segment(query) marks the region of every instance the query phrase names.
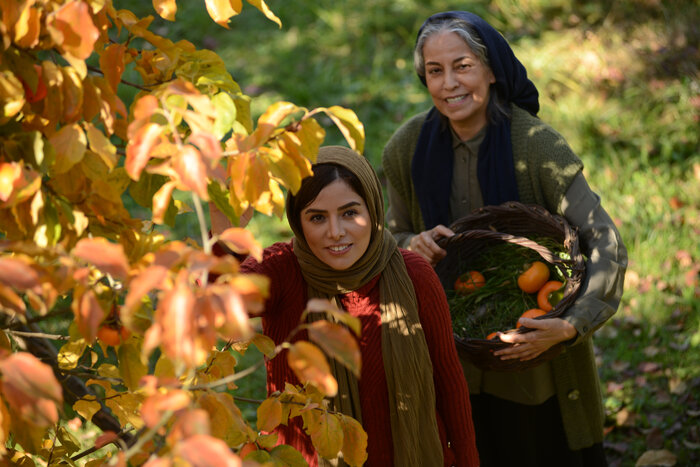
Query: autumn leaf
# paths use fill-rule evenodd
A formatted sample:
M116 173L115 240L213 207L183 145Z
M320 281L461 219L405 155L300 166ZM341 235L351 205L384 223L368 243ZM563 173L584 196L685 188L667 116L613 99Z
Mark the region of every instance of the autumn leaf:
M218 235L219 240L225 243L227 247L237 253L250 255L259 262L262 261L262 247L249 230L243 228L233 227L227 229Z
M358 378L361 370L361 359L359 347L356 340L345 327L340 325L323 320L324 321L315 321L307 326L307 330L309 335L309 339L319 345L327 355L337 360L353 372Z
M175 21L175 16L177 11L177 7L176 0L152 0L153 6L154 8L161 17L169 21Z
M205 0L206 9L210 17L219 25L228 29L228 23L230 18L240 13L242 9L242 4L241 0Z
M39 287L40 283L40 277L37 271L31 265L28 260L21 257L12 257L4 256L0 258L0 283L4 284L23 292L27 290Z
M142 171L146 166L151 157L151 152L160 142L163 137L163 128L160 124L154 123L146 123L138 128L134 135L130 137L129 143L126 149L126 156L125 167L130 177L134 180L138 180ZM131 135L134 123L133 122L128 130Z
M281 20L269 9L264 0L247 0L249 4L253 5L257 8L270 20L278 24L281 29L282 25Z
M100 67L104 74L105 78L113 90L117 93L117 87L121 80L121 77L125 70L125 63L124 58L126 50L126 46L123 44L109 44L99 57Z
M65 173L69 170L83 158L87 145L87 139L83 130L78 124L65 125L48 139L55 151L55 155L56 159L53 168L54 174L61 174Z
M205 201L209 201L209 196L207 190L207 169L202 159L202 155L198 149L190 145L185 145L174 155L173 168L186 188L192 191Z
M367 451L367 434L360 423L356 420L350 417L341 415L340 420L343 433L343 442L342 451L344 461L351 466L361 466L366 462L368 454Z
M289 365L302 383L311 382L321 390L326 396L333 397L336 395L338 387L337 382L330 372L330 368L325 356L317 346L305 341L300 341L291 345L287 357Z
M90 16L87 3L80 1L69 1L62 6L55 12L51 14L48 23L48 29L54 41L64 50L73 57L82 60L87 59L93 51L94 45L99 36L99 31L95 26Z
M257 427L259 431L267 432L271 432L282 423L282 405L278 399L274 398L268 398L261 403L257 410Z
M189 392L177 389L174 389L164 393L159 392L146 398L142 405L141 411L143 420L146 426L150 428L155 426L159 423L166 412L176 412L189 406L191 399Z
M190 437L194 435L210 435L210 424L209 415L204 409L187 409L178 414L170 432L168 438L173 446L179 441Z
M330 413L324 412L313 418L313 422L310 423L307 429L314 446L320 455L327 459L333 459L337 457L343 445L343 432L341 424L337 416Z
M105 274L109 274L118 279L126 279L129 269L129 264L122 245L110 242L106 238L100 237L95 238L86 238L79 240L72 252L77 257L92 264Z
M106 313L102 308L92 290L88 290L80 295L76 296L71 306L75 316L77 326L80 333L86 341L92 343L95 339L99 326L104 319Z
M351 148L362 154L364 150L365 134L363 125L359 120L357 116L352 110L337 106L334 106L327 109L327 114L339 129L349 144Z
M197 434L192 436L175 446L175 453L188 463L193 467L242 467L241 459L233 453L226 443L219 439L206 435Z

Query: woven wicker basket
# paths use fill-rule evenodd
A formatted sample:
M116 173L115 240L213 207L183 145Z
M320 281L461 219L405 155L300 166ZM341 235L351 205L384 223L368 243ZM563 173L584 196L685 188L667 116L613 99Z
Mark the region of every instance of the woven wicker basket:
M445 290L450 290L458 277L478 256L489 248L501 242L509 242L534 250L548 263L552 264L567 278L562 300L549 312L535 319L553 318L562 314L576 299L585 273L584 259L581 255L576 231L562 217L553 215L541 206L524 204L516 202L509 202L501 205L484 207L453 223L450 227L456 235L439 239L438 244L447 251L447 256L436 265L435 269ZM461 337L455 334L455 341L459 354L481 368L502 371L518 371L536 366L557 356L562 351L562 344L555 345L536 358L528 361L503 360L493 355L493 351L514 345L497 340L489 340L478 338ZM565 260L555 256L550 250L527 238L530 237L544 237L555 240L571 258ZM507 332L526 333L534 330L529 328L522 327Z

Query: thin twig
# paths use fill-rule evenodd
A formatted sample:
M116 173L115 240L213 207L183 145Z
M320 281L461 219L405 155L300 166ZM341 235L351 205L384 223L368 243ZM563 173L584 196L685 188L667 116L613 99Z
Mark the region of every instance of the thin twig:
M70 337L68 336L53 334L49 334L41 332L33 332L17 331L9 329L6 329L6 332L12 335L23 337L38 338L42 338L54 340L69 340Z

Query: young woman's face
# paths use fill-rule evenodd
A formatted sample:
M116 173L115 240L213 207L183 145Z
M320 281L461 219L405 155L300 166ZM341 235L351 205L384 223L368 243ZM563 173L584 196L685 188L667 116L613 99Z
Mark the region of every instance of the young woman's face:
M486 112L489 99L489 86L496 81L491 70L482 63L462 38L453 32L435 33L427 39L423 47L423 55L425 63L425 77L428 90L437 109L450 120L451 125L462 139L468 139L475 135L487 122Z
M368 247L371 235L371 222L369 212L365 202L345 181L337 179L321 190L316 198L307 206L301 210L301 225L305 239L314 255L330 267L336 270L344 270L349 268L364 254Z

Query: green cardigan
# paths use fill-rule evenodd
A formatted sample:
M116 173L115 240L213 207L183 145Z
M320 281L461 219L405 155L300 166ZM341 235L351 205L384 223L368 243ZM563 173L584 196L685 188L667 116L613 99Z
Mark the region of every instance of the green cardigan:
M462 361L470 387L480 387L482 382L491 381L483 388L487 392L522 403L537 404L553 394L557 396L570 449L580 449L602 441L604 418L599 378L594 357L591 335L608 317L601 314L599 322L577 328L579 335L573 345L569 345L558 357L533 369L520 372L482 372L468 362ZM521 202L540 205L557 214L565 193L575 176L582 170L583 164L570 148L562 136L542 121L517 107L512 107L511 131L517 183ZM384 173L388 181L402 198L411 214L412 231L417 233L425 230L418 202L411 179L411 161L426 111L413 117L397 130L385 147L382 160ZM514 387L528 388L519 394L511 392ZM523 399L525 391L532 397ZM576 325L575 315L570 321ZM567 312L575 310L573 305Z

